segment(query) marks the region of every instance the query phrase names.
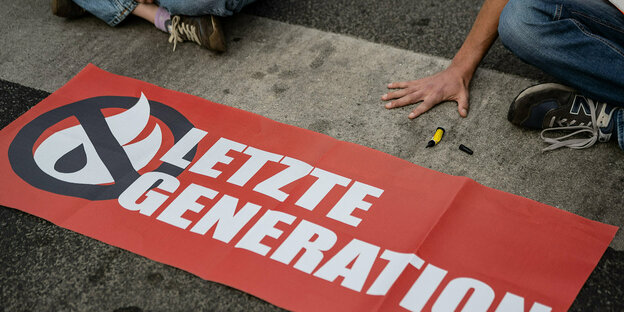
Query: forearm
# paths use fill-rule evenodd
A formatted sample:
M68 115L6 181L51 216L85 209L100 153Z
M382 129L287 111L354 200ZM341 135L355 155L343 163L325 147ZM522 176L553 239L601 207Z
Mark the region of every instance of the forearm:
M508 0L485 0L483 5L466 39L452 61L450 67L455 70L458 70L467 85L470 81L479 64L486 54L498 35L497 29L501 13Z

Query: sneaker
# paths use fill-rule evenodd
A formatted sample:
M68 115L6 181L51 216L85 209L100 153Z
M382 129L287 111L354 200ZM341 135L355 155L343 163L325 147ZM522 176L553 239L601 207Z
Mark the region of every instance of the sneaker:
M213 51L224 52L226 49L224 35L217 16L211 16L213 15L196 17L177 15L171 18L171 23L168 27L170 33L169 42L174 44L173 50L175 51L176 46L178 42L189 41L195 42L201 46Z
M522 127L536 129L543 129L541 136L544 141L550 145L542 151L552 150L562 147L577 149L588 148L598 141L605 142L610 139L614 128L614 114L616 108L605 103L599 103L580 94L573 89L566 86L554 83L546 83L527 88L518 95L511 104L508 114L508 119L511 123ZM545 134L553 131L563 131L572 133L554 138L546 137ZM584 135L588 137L582 138L577 138Z
M51 9L53 14L60 17L69 18L76 18L81 16L85 14L85 10L70 0L51 0Z

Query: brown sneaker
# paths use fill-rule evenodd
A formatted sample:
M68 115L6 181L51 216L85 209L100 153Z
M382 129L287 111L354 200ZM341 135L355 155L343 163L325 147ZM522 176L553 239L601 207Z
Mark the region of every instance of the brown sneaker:
M60 17L69 18L76 18L81 16L85 14L85 10L70 0L51 0L51 9L53 14Z
M221 26L217 17L212 15L195 17L189 16L177 15L172 17L169 29L170 33L169 42L174 44L174 51L178 42L189 41L195 42L201 46L213 51L224 52L226 49L225 40Z

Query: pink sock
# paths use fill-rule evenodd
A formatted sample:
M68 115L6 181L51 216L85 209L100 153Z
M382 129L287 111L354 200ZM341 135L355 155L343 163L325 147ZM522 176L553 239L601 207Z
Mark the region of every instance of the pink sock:
M170 13L165 9L159 6L155 16L154 24L156 27L164 32L169 32L165 24L170 18Z

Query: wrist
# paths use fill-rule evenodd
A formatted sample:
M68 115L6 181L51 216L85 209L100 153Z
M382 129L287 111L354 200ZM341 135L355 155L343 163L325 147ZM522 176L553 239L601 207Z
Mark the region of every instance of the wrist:
M454 59L449 66L447 70L451 72L462 80L465 86L468 87L476 70L476 67L460 62L458 62Z

